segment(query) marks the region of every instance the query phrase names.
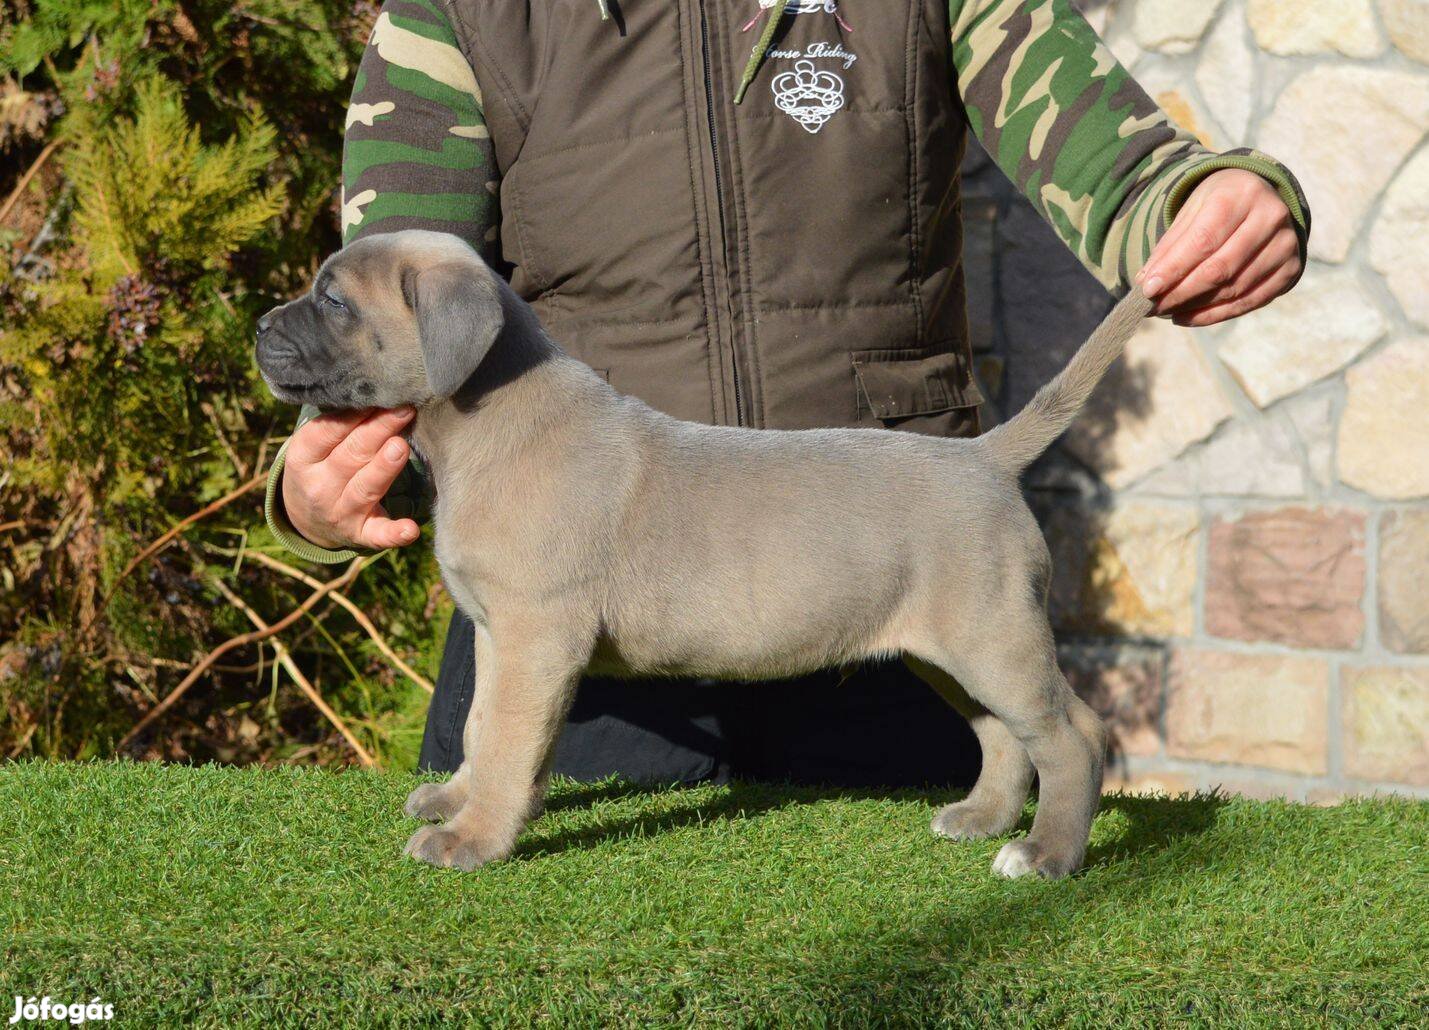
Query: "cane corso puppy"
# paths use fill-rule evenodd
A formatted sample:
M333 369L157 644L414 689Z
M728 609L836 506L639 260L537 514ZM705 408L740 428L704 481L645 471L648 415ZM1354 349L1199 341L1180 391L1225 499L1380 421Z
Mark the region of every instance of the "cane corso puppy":
M1003 834L1017 822L1036 770L1041 796L1029 835L1006 843L993 864L998 874L1061 876L1080 866L1100 791L1106 734L1098 716L1072 692L1058 668L1046 610L1050 565L1047 547L1019 489L1019 475L1068 425L1151 306L1138 289L1120 304L1066 367L1013 419L977 439L940 439L885 430L762 431L679 422L620 392L548 338L530 307L461 239L436 232L408 231L362 239L327 260L309 293L260 320L256 359L275 396L332 410L414 405L410 441L435 477L435 552L452 597L475 624L476 689L464 736L466 761L448 783L418 786L406 804L408 814L436 822L413 835L406 852L424 862L468 870L506 856L543 799L555 740L581 675L769 680L875 657L900 656L972 723L984 754L982 773L969 797L936 813L933 831L961 841Z

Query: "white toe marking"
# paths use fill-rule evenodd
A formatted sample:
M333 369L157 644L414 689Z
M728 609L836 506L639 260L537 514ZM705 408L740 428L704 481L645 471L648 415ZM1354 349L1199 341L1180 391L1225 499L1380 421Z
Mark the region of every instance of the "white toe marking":
M1014 841L1007 844L1000 850L993 864L993 872L1008 878L1017 878L1034 873L1035 869L1028 859L1023 848L1019 842Z

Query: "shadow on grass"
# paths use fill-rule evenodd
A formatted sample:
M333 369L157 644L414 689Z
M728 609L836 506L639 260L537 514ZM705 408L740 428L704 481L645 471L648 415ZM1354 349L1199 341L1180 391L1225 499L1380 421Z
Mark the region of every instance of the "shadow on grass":
M952 903L913 914L894 938L853 916L837 946L781 959L777 967L782 989L800 1011L838 1013L847 1025L1007 1024L1012 1010L1033 1003L1013 1024L1038 1025L1040 1005L1051 1022L1064 1018L1066 998L1038 983L1037 960L1027 951L1054 952L1076 935L1076 914L1104 908L1107 902L1131 912L1159 881L1190 876L1226 860L1211 838L1198 839L1216 826L1227 799L1214 793L1178 798L1109 795L1103 799L1095 846L1088 851L1085 869L1115 871L1113 876L1076 876L1055 886L1006 882L1002 888L959 890L947 895ZM611 782L576 790L553 799L553 811L665 794L671 809L659 814L605 818L595 826L540 832L539 823L517 851L517 858L529 860L632 836L652 835L721 820L752 819L789 807L829 801L908 800L927 802L929 814L965 792L849 790L734 783L713 798L699 788L653 789ZM746 984L759 979L733 975L720 986L722 1003L744 1007L771 1023L778 1022L774 1001ZM1203 1000L1139 983L1136 987L1161 1014L1183 1016ZM1108 1022L1126 1018L1114 990L1106 996ZM1100 988L1096 968L1081 971L1087 989ZM1027 832L1034 810L1030 804L1014 833ZM1010 976L1016 981L990 988L986 978ZM949 849L964 846L942 840Z
M538 822L514 853L519 860L595 846L609 840L652 835L719 820L751 819L792 806L826 801L917 800L930 802L929 815L940 806L964 797L966 791L855 790L737 782L724 789L719 798L702 798L702 788L655 788L617 781L581 787L552 798L546 810L554 812L662 793L690 795L689 802L662 813L612 819L594 825L542 834ZM1198 835L1213 827L1227 798L1217 794L1201 794L1177 799L1117 794L1104 796L1099 813L1119 813L1126 823L1124 831L1089 848L1083 869L1099 868L1171 847L1182 839ZM1030 829L1033 810L1029 807L1012 833L1022 835Z
M1184 839L1201 835L1216 824L1220 811L1228 802L1227 797L1218 793L1203 793L1174 799L1164 797L1117 794L1103 797L1100 813L1119 812L1129 823L1125 831L1112 840L1101 842L1089 848L1084 865L1085 869L1097 868L1136 856L1165 850Z
M613 819L589 826L543 834L539 823L533 825L514 854L517 859L556 854L567 850L594 846L605 841L637 836L649 836L711 821L756 818L764 814L793 805L835 799L849 800L914 796L913 792L884 792L802 787L735 782L724 789L721 795L713 800L703 796L707 788L653 787L618 781L587 786L549 800L546 811L557 812L574 808L660 794L689 797L687 801L663 813ZM950 791L948 797L959 796Z

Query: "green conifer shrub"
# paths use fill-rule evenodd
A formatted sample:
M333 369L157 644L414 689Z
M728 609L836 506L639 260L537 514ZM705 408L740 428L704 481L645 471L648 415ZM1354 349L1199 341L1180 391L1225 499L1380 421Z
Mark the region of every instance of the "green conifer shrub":
M192 526L157 555L120 575L147 543L259 475L288 431L294 411L271 400L252 366L252 326L258 314L299 291L338 241L335 197L348 84L376 6L323 0L0 0L0 204L15 195L0 223L0 755L104 756L210 649L254 627L231 595L270 624L295 609L312 587L252 558L257 551L299 567L262 529L260 490L250 490ZM348 761L354 753L290 681L268 644L232 650L126 753L179 759ZM398 672L348 614L325 603L281 635L296 663L370 753L396 765L411 759L426 694ZM426 676L434 669L443 612L429 555L415 549L382 558L345 593L371 616L388 643Z

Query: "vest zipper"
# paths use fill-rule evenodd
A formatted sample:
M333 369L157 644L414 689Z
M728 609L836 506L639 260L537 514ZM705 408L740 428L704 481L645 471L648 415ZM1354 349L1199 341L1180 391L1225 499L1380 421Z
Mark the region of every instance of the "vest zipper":
M715 119L716 115L711 66L711 53L705 0L699 0L701 43L709 141L711 151L716 197L716 209L719 220L719 245L727 263L726 242L726 224L722 181L720 170L718 137ZM738 360L735 351L736 345L731 331L730 361L735 404L736 426L744 425L743 402ZM714 326L716 340L719 336L718 327Z

